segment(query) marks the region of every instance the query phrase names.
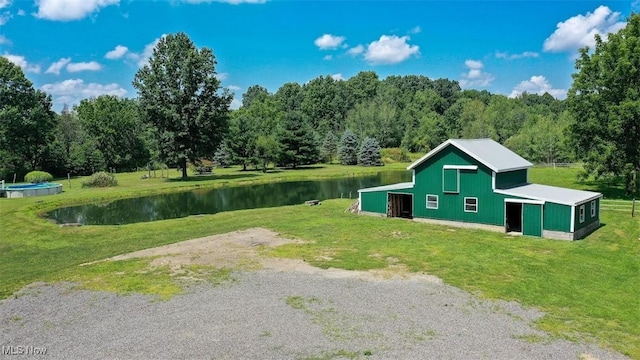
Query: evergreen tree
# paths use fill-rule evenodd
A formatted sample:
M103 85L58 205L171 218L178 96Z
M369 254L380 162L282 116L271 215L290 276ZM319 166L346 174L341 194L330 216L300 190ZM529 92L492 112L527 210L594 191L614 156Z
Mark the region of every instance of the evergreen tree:
M338 140L334 133L330 130L326 135L322 145L321 152L321 156L323 160L327 163L331 163L336 155L338 146L337 142Z
M281 150L279 156L280 163L294 168L300 165L312 164L317 162L319 158L319 148L317 140L312 128L304 119L302 113L296 111L287 113L277 132L276 140L281 144Z
M222 143L216 151L214 155L213 162L217 167L221 168L228 167L231 163L231 154L229 149L225 143Z
M376 139L374 138L368 137L363 140L358 155L358 164L365 166L378 166L383 165L381 161L381 149Z
M339 159L341 164L346 165L353 165L357 164L358 143L357 136L350 130L346 130L342 136L338 153Z

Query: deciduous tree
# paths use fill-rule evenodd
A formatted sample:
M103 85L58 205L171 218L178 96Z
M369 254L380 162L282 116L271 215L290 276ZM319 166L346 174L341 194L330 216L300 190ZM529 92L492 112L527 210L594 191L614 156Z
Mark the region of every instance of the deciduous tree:
M150 158L149 153L146 149L142 140L143 125L139 115L138 105L135 100L122 98L110 95L102 95L96 98L84 99L74 109L83 128L95 142L105 161L108 169L114 168L121 170L132 170L146 165Z
M51 108L51 99L47 94L34 88L31 82L25 76L21 68L0 56L0 160L0 178L7 177L12 173L16 173L21 176L28 171L37 169L43 165L44 155L54 136L55 115Z
M588 47L581 49L579 58L575 61L577 71L573 76L574 82L568 94L568 107L575 120L571 126L569 133L577 154L584 161L586 173L599 177L610 175L621 176L625 178L627 193L637 192L640 166L640 55L640 14L632 14L628 20L627 25L617 33L609 34L606 40L596 35L595 49L591 52Z
M205 48L198 49L185 33L179 33L161 38L155 48L149 62L136 73L133 84L138 91L141 108L148 122L154 125L158 131L161 160L173 164L178 164L182 169L182 179L187 178L187 162L198 164L201 158L211 157L221 142L227 130L227 119L232 96L227 90L221 89L220 82L216 77L215 66L217 62L211 49Z

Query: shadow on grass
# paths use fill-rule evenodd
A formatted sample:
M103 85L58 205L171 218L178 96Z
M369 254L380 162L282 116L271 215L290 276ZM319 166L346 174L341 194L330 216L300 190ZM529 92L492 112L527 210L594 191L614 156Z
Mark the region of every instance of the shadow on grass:
M588 180L581 183L587 186L591 190L596 191L602 193L605 199L622 200L630 200L635 196L626 194L623 185L613 183L605 181ZM634 197L638 198L638 194Z
M180 178L170 178L166 181L173 182L198 182L216 180L230 180L246 178L251 178L256 177L259 175L247 172L244 172L240 174L232 174L214 175L216 174L208 175L202 175L190 176L186 179Z
M320 169L324 169L325 167L326 166L318 165L313 165L309 166L299 166L295 168L289 167L285 168L288 170L307 170Z

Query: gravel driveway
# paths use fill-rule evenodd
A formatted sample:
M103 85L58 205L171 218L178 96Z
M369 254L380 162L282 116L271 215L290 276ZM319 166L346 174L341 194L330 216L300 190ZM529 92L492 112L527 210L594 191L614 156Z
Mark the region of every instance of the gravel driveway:
M585 343L575 343L551 339L544 333L533 329L531 322L543 315L513 303L481 300L452 286L422 278L376 280L341 276L327 276L321 272L264 270L234 273L235 280L218 287L209 284L192 287L186 294L164 301L141 295L120 296L109 293L73 289L72 284L33 284L11 298L0 301L0 345L4 346L0 358L97 359L111 358L166 359L334 359L338 358L389 359L625 359L622 355ZM9 353L42 351L46 347L46 356L39 355L12 357Z

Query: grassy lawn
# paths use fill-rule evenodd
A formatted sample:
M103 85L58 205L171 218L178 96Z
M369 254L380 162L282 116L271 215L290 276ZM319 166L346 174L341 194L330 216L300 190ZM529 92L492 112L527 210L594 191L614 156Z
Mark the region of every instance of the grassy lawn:
M543 310L548 314L538 322L538 326L556 336L572 339L589 338L640 360L640 215L630 218L630 202L623 200L619 188L602 188L594 182L575 182L576 169L532 169L529 178L533 182L591 190L602 190L605 195L601 220L605 225L583 241L567 242L525 237L513 237L498 233L424 224L403 220L359 216L344 212L351 200L333 200L314 207L300 205L269 209L254 209L146 223L112 226L59 227L36 215L56 207L67 204L207 187L231 186L253 183L344 176L361 173L404 168L407 164L396 164L382 168L346 167L335 165L320 168L282 171L266 174L258 172L241 172L236 168L216 171L215 175L195 178L189 181L156 178L141 180L142 173L118 174L119 186L111 189L84 189L80 187L81 179L71 179L71 189L64 179L65 193L56 196L20 199L0 199L0 298L8 297L23 286L36 281L74 280L87 283L92 288L124 292L143 292L167 297L182 291L163 269L144 274L146 263L137 261L80 267L76 265L123 253L208 235L259 226L275 230L287 236L305 239L308 243L285 245L270 252L271 256L301 258L321 268L370 269L385 267L391 263L399 263L416 272L425 272L439 276L446 282L483 297L517 301ZM119 275L124 269L129 276ZM178 177L173 169L170 176Z

